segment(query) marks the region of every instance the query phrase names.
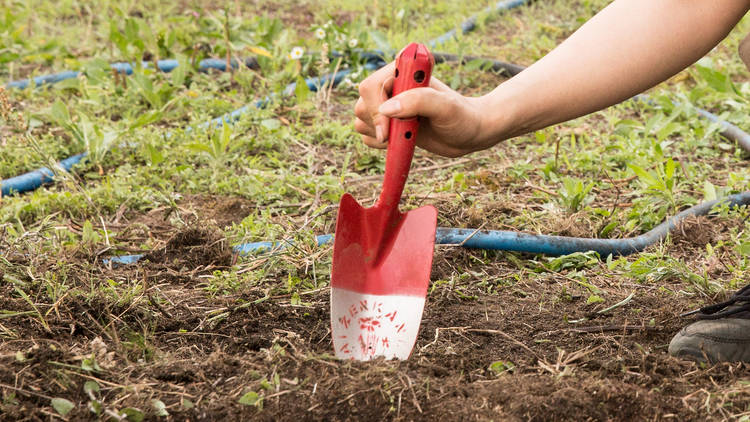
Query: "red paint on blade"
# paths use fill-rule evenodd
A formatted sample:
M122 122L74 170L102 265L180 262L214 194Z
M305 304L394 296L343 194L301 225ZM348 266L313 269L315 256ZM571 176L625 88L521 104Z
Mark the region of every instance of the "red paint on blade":
M425 297L427 291L434 249L437 211L431 205L397 215L381 230L382 225L377 222L383 218L381 211L374 208L366 209L357 204L353 197L347 194L342 199L337 224L331 282L331 287L346 289L354 292L378 295L404 295ZM367 227L376 227L371 233Z

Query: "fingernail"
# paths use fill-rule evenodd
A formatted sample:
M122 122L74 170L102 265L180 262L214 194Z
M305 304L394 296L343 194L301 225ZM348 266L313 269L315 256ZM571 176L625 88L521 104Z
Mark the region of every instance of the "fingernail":
M380 114L390 115L395 114L401 111L402 109L400 101L393 99L387 101L380 105L379 110Z
M377 141L381 143L384 142L384 133L383 129L381 125L376 125L376 137Z

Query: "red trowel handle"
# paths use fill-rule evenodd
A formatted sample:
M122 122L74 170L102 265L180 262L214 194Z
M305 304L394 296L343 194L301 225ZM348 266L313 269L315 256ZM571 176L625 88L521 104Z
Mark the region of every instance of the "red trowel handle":
M393 118L390 122L383 188L376 206L397 209L409 171L414 151L419 122L418 117L404 120ZM394 83L392 95L394 96L406 90L419 87L428 87L434 62L434 58L425 45L412 43L403 49L397 58Z

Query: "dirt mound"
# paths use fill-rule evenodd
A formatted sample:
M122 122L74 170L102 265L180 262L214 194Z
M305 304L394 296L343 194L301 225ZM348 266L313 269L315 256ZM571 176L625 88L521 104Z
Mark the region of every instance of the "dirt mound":
M215 222L197 222L190 226L184 228L176 233L169 239L164 247L151 252L144 257L147 261L179 271L212 267L226 267L232 264L233 257L232 250L223 232L216 226Z
M672 232L672 240L673 244L678 245L690 246L702 248L707 244L711 244L717 241L723 228L724 224L717 225L717 221L712 221L711 217L703 216L698 217L691 216L684 219Z

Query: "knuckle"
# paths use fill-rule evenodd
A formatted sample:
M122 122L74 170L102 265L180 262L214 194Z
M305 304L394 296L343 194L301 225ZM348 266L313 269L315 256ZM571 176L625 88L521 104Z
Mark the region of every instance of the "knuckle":
M365 122L358 118L356 118L354 123L354 127L357 132L362 133L366 132L368 128L368 126Z
M358 101L356 103L354 109L355 117L356 115L359 119L366 115L366 108L367 108L364 102L361 97L360 97Z
M459 97L451 95L440 95L442 101L446 102L447 109L451 110L451 114L461 108L460 100Z
M386 116L382 114L381 114L376 111L376 112L371 114L372 121L374 125L383 125L387 126L389 123L390 119Z
M360 82L358 90L361 97L365 97L367 96L372 92L373 88L376 84L374 81L372 76L367 78Z

